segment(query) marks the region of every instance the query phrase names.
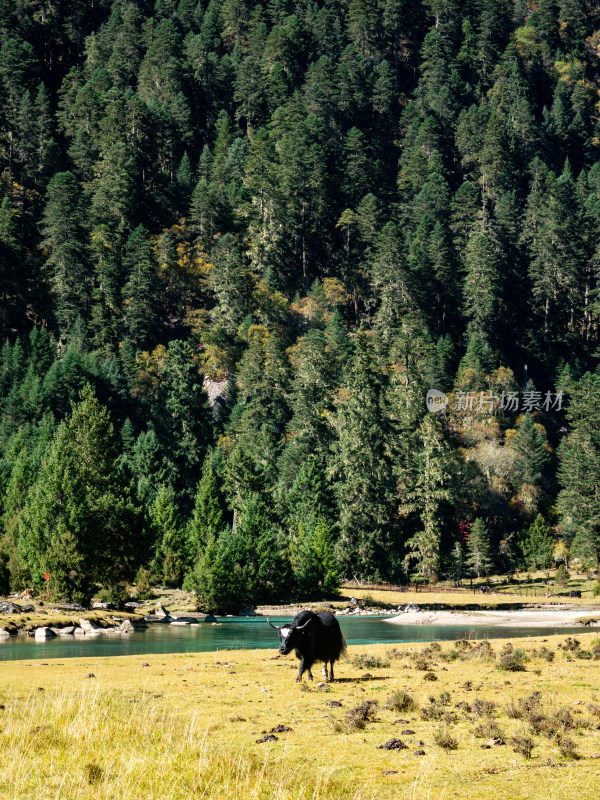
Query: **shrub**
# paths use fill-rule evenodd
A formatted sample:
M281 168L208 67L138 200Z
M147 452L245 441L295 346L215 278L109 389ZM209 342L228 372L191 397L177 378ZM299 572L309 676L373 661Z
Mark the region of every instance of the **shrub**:
M467 654L466 653L468 659L479 659L485 661L492 661L494 657L494 651L488 640L482 640L469 650Z
M388 708L398 712L410 711L414 711L418 710L418 704L412 695L407 691L403 689L400 689L391 694L387 699L385 705Z
M433 695L429 697L429 704L421 709L421 717L426 720L436 719L440 719L446 714L446 708L445 708L450 701L450 694L447 692L442 692L438 699Z
M165 553L162 570L162 578L165 586L172 588L180 587L182 582L182 566L181 561L177 553L171 549L168 549Z
M104 602L113 604L117 609L122 609L124 605L129 599L129 591L124 583L116 582L103 587L100 593L100 599Z
M417 670L427 671L430 670L431 662L422 654L418 654L414 659L414 665Z
M497 669L503 671L509 671L513 672L520 671L525 671L525 663L528 659L527 653L520 649L515 649L510 643L505 645L498 658L496 664Z
M541 694L539 691L535 691L528 696L517 701L511 701L506 708L506 713L509 718L518 719L522 719L527 716L530 712L539 710L541 705Z
M70 531L66 531L54 539L45 554L45 571L47 576L47 586L50 597L54 600L75 603L88 607L92 596L90 581L85 568L85 559L79 550L76 538Z
M564 563L561 563L557 570L555 574L555 584L562 588L566 587L570 578L570 575Z
M94 785L98 783L102 780L103 773L101 767L95 763L92 762L85 765L85 768L84 768L86 779L89 785Z
M378 656L372 655L361 654L356 656L352 659L352 664L360 669L369 668L367 669L378 668L385 668L390 666L390 662Z
M600 596L600 580L594 584L592 591L594 597L596 597Z
M534 743L530 736L525 733L520 734L516 734L510 738L509 742L513 748L514 752L521 754L526 758L531 758Z
M535 654L540 658L545 660L549 663L553 661L555 657L554 651L550 650L544 646Z
M153 597L153 593L151 583L151 578L152 574L150 570L142 567L140 567L135 578L135 582L137 590L136 593L136 600L139 601L149 600Z
M489 717L493 715L495 711L496 705L493 701L484 700L477 698L473 701L472 708L474 714L478 717Z
M444 749L450 750L454 750L458 748L458 740L453 735L451 731L448 727L440 727L434 731L434 740L435 744Z
M559 644L558 647L567 651L567 652L571 652L575 653L579 650L581 645L579 640L575 639L571 637L567 637L567 638L563 644Z
M492 739L498 739L504 742L505 738L503 731L495 720L488 719L480 723L474 728L474 734L477 738Z
M464 639L459 639L455 641L454 646L457 650L462 651L467 651L471 649L472 645L470 641L463 638Z
M377 701L366 701L351 709L349 709L344 718L342 730L344 728L347 732L351 732L364 729L367 722L371 722L376 720L376 714L378 706Z
M559 735L557 739L557 745L561 756L565 758L576 760L581 758L580 754L577 752L575 744L571 738L565 736Z
M461 653L454 648L451 649L440 654L440 658L445 661L450 662L461 658Z
M538 735L543 734L549 736L555 735L555 727L550 719L540 712L531 712L528 719L532 733Z
M432 672L426 672L424 676L424 680L432 682L438 680L437 676Z
M578 725L571 711L568 707L561 707L554 713L553 717L556 727L560 727L563 731L576 729Z
M389 659L402 659L407 654L403 652L394 647L386 651L385 656Z
M10 588L10 573L8 565L9 563L9 555L1 551L0 552L0 596L8 595Z

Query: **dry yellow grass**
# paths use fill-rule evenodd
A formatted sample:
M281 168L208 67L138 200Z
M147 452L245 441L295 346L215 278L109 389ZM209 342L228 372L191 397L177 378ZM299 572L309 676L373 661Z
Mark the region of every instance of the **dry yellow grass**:
M596 800L600 786L600 662L558 648L565 635L513 642L531 655L524 672L499 672L490 656L470 650L458 658L451 643L423 655L426 645L397 645L393 654L387 645L351 647L351 655L379 656L387 666L360 668L351 662L338 665L336 682L323 689L314 684L295 685L297 660L269 651L235 651L163 656L66 659L62 661L0 662L0 797L12 800L88 800L158 800L192 798L276 798L282 800L337 800L343 798L419 799L454 798ZM567 707L575 728L550 735L535 734L532 759L514 753L510 744L483 749L476 727L487 722L474 711L474 699L496 702L493 719L507 737L530 728L529 720L507 717L506 705L540 691L542 715L552 719ZM420 710L404 712L385 707L386 698L399 689L409 690L421 708L432 705L428 698L450 693L436 708L442 719L424 719ZM345 721L346 712L367 700L378 701L377 720L349 733ZM564 757L558 748L562 737L571 739L580 760ZM446 750L435 743L446 729L458 743L457 750ZM277 725L291 727L291 732L276 733L277 742L255 742ZM391 738L400 738L408 747L398 751L377 749ZM576 637L588 652L597 635L583 634ZM556 653L552 663L538 654L542 646ZM492 642L496 656L505 643Z
M344 587L341 593L345 601L353 597L360 600L368 596L378 603L382 603L391 607L412 603L429 606L442 605L459 609L465 606L477 606L483 609L490 609L502 604L555 606L566 604L581 607L583 611L599 609L598 599L589 597L577 598L550 596L530 596L514 594L504 591L496 593L482 594L465 589L464 592L424 591L413 591L401 592L393 590L352 588ZM335 600L334 606L345 605L344 601Z

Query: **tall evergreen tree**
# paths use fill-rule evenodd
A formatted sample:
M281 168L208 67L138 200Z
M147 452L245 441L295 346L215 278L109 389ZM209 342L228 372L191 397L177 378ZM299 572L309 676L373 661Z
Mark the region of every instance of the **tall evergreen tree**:
M338 405L336 424L339 432L335 461L337 476L336 491L340 513L340 537L338 541L338 557L344 574L349 577L371 577L384 575L388 568L389 547L393 539L393 482L389 447L388 426L384 407L383 386L374 365L372 346L362 330L356 336L354 356L346 378L345 396Z
M561 516L561 523L569 535L574 552L586 561L596 565L600 557L600 423L597 399L600 388L600 377L596 374L586 373L573 389L567 414L570 429L559 450L560 459L559 476L562 488L557 502Z
M477 518L471 526L469 536L467 540L467 554L466 565L472 573L478 578L489 574L492 568L492 561L490 557L490 545L489 532L482 518Z
M143 538L139 536L141 518L139 511L122 482L118 466L118 453L116 440L106 409L101 406L90 389L86 389L80 402L73 409L73 413L58 429L37 480L29 494L19 522L19 553L37 586L41 586L46 552L62 537L68 534L74 537L74 546L82 556L85 573L90 579L113 583L120 577L131 577L137 549L143 547Z
M59 329L66 334L79 315L85 319L89 311L91 289L89 272L86 266L85 237L83 225L79 187L74 175L69 172L55 174L48 186L46 204L44 212L44 238L42 244L48 251L46 263L55 300L55 310Z

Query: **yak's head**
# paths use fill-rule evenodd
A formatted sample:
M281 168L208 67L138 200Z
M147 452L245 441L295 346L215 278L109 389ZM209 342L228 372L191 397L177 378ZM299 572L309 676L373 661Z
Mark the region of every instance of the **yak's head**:
M268 624L278 631L280 639L280 646L279 650L280 654L285 655L297 648L300 643L300 638L303 632L311 621L311 618L301 626L295 626L291 624L279 626L273 625L267 617Z

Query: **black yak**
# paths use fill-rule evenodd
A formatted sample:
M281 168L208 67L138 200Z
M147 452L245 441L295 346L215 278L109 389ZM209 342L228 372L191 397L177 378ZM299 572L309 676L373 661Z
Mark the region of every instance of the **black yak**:
M305 610L296 615L290 624L275 627L267 617L268 624L279 632L280 644L279 652L285 655L295 650L296 655L300 660L299 672L296 682L300 682L304 671L307 671L309 679L313 680L311 668L315 661L323 661L323 675L326 680L334 680L333 666L335 661L342 657L347 657L346 643L336 618L331 612L322 612L316 613ZM330 674L328 675L327 667L330 663Z

